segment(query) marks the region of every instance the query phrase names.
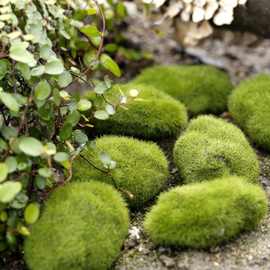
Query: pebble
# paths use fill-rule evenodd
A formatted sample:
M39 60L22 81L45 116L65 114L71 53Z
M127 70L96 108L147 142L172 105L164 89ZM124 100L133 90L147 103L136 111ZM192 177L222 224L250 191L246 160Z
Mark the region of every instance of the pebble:
M175 262L174 259L171 258L165 255L161 255L159 258L166 267L171 268L175 266Z

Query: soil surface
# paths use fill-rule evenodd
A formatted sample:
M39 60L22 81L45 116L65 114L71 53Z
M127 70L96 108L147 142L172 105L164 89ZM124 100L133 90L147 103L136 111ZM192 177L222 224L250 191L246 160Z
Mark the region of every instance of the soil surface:
M270 214L256 231L242 236L224 246L205 251L196 250L178 250L162 247L155 247L148 237L143 232L142 224L145 212L149 210L154 201L140 213L132 213L129 234L120 257L113 268L117 270L164 270L168 269L191 270L270 270ZM171 28L164 27L162 35L156 35L150 23L141 18L135 17L131 21L126 33L132 43L143 44L143 50L152 53L154 63L161 64L188 64L193 63L214 65L227 71L235 84L248 76L260 72L270 72L270 41L260 39L252 35L220 31L196 47L182 48L174 39L174 34ZM261 166L261 173L260 180L270 200L270 155L261 151L257 151ZM170 168L171 174L169 184L164 190L181 183L177 171L172 162L172 150L175 140L168 140L158 142L171 162ZM0 257L0 270L27 270L20 254L13 256ZM127 65L124 81L132 78L140 69L140 64L134 69Z

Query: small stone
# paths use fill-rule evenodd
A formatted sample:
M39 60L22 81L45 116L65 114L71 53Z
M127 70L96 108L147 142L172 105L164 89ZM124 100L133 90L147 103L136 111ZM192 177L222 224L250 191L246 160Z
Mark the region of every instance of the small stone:
M161 262L167 267L170 268L175 266L175 261L171 258L167 256L163 255L161 255L160 258Z

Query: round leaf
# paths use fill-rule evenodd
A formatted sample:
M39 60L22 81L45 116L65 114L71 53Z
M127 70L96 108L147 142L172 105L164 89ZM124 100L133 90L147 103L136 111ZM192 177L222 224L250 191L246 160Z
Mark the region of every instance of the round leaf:
M9 181L0 185L0 202L4 203L8 203L12 201L21 190L22 188L22 184L19 182L15 182Z
M30 224L34 224L38 219L40 214L40 209L39 204L35 203L30 203L26 208L24 212L24 218L26 222L26 223Z
M45 80L41 81L37 84L37 85L35 89L35 96L37 99L38 100L43 100L47 99L50 95L51 91L51 87L49 83Z
M42 143L38 140L32 137L26 137L22 138L19 144L19 149L26 154L30 156L32 156L36 157L41 155L44 151L44 149Z
M82 99L78 102L77 107L79 111L85 111L89 110L92 106L92 103L86 99Z
M7 177L9 169L7 165L8 164L3 163L0 163L0 182L3 182Z
M101 110L99 110L95 112L94 115L95 118L101 120L105 120L109 118L109 115L107 111Z

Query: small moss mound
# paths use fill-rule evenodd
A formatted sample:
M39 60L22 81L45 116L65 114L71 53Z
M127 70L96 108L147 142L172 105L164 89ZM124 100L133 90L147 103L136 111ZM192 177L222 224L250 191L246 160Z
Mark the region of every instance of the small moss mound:
M241 83L233 92L229 99L229 110L233 117L237 123L248 135L257 145L267 150L270 150L270 109L269 105L270 103L270 76L265 74L261 74L256 76Z
M89 146L81 153L85 160L81 157L74 161L74 181L90 181L94 179L114 185L121 190L132 208L138 208L142 206L159 192L167 181L168 177L168 163L164 154L157 145L151 142L146 142L131 138L112 136L105 136L100 138L96 139L96 147L94 150ZM94 164L99 168L103 167L99 157L101 153L105 153L109 155L112 160L116 162L116 168L112 170L110 175L99 171L89 164L85 159L90 160Z
M142 83L154 86L159 90L165 92L185 104L190 114L195 115L205 113L213 113L215 114L225 112L228 97L231 92L233 87L227 74L211 66L195 65L189 66L155 66L144 70L133 82Z
M25 242L25 257L28 267L32 270L83 270L87 269L96 270L103 270L108 269L119 254L124 239L127 234L129 221L127 209L119 193L109 185L102 183L92 181L91 183L73 183L57 189L51 196L45 205L45 209L39 221L33 225L31 236Z
M145 229L155 243L159 245L198 248L207 248L218 245L235 237L241 232L253 230L267 213L267 199L263 190L257 185L249 183L244 179L237 177L230 177L226 178L220 178L209 182L197 183L175 188L168 192L161 194L157 203L147 215L144 224Z
M226 122L213 116L201 116L196 119L192 120L186 131L177 141L174 148L174 160L185 183L198 182L224 176L234 175L246 177L250 182L257 183L259 175L259 165L256 154L249 144L241 130L232 124Z
M101 134L107 134L124 135L140 137L140 138L153 139L168 137L175 137L187 126L187 112L183 104L164 93L157 91L154 87L138 84L134 84L130 83L125 85L117 85L106 95L107 99L114 102L114 100L119 94L119 88L128 96L130 90L135 89L139 91L138 97L134 99L127 104L127 110L120 107L115 114L111 116L108 120L102 121L97 121L95 125L96 130ZM88 96L92 96L89 92Z

